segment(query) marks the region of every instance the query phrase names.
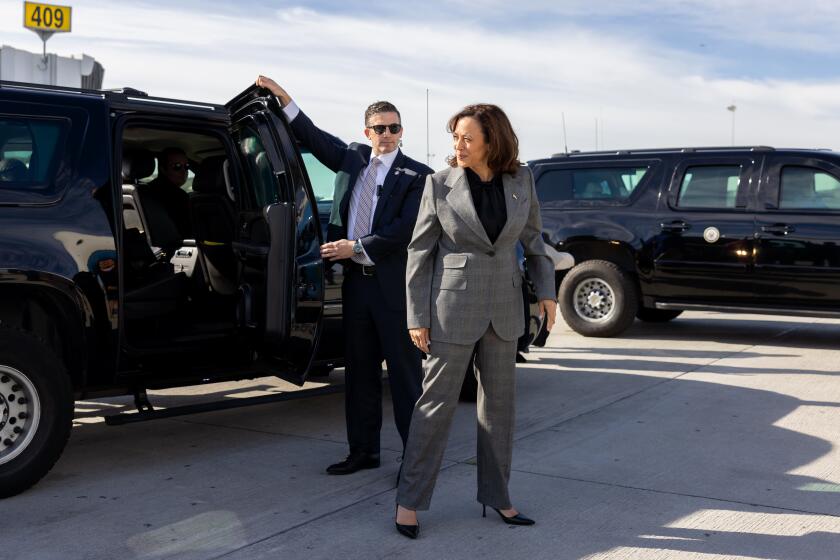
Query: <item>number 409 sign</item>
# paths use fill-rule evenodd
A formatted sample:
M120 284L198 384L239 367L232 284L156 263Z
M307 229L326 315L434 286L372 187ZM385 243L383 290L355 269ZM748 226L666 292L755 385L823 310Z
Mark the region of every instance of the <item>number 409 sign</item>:
M32 2L24 2L24 27L35 31L52 32L71 32L71 14L72 8L68 6L61 6Z

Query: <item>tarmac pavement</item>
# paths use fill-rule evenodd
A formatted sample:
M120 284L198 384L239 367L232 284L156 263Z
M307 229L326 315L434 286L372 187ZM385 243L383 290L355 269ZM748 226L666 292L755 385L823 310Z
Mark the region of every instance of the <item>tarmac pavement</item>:
M510 492L516 506L539 522L533 527L507 527L492 510L485 520L475 499L475 404L459 404L431 510L420 514L421 535L415 542L398 535L393 526L395 483L401 448L386 398L381 468L344 476L326 476L324 467L346 456L342 393L115 427L105 426L99 414L130 408L130 398L78 403L75 428L63 457L49 475L27 493L0 502L0 559L316 559L431 558L578 559L682 559L687 558L840 559L840 320L688 313L667 324L636 323L621 339L584 339L559 323L544 349L534 349L518 368L516 441ZM153 392L152 403L165 406L293 389L275 379ZM308 386L343 382L341 371Z

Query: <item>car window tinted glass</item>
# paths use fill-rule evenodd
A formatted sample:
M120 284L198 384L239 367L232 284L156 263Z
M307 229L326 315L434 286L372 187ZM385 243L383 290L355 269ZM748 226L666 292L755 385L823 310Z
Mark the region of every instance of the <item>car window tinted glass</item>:
M48 188L52 182L61 156L63 143L61 140L66 131L66 123L62 121L35 119L6 119L0 117L0 189L11 188Z
M325 166L311 153L302 148L301 153L317 202L331 202L333 198L335 176L334 172Z
M640 167L614 167L550 170L540 175L536 185L538 198L542 204L563 201L600 201L619 202L626 201L642 181L650 168L646 166Z
M246 171L253 188L254 201L258 207L264 207L271 204L278 203L280 199L277 185L266 150L258 133L250 128L246 128L241 131L240 149L245 161Z
M788 209L840 210L840 181L830 174L814 168L795 166L787 166L782 169L781 177L779 209Z
M740 180L741 167L737 165L723 165L721 166L696 166L687 168L682 181L678 197L677 206L684 208L712 208L735 209Z

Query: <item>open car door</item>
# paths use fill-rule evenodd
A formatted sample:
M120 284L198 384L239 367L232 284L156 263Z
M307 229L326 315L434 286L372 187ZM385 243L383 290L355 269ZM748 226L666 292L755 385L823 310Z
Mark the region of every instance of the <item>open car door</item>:
M321 236L316 201L288 125L281 115L278 100L253 85L227 104L231 117L231 135L239 150L239 169L242 175L242 192L238 198L236 238L233 245L239 261L239 321L259 354L259 365L273 374L299 385L305 381L320 336L324 302L324 264L320 254Z

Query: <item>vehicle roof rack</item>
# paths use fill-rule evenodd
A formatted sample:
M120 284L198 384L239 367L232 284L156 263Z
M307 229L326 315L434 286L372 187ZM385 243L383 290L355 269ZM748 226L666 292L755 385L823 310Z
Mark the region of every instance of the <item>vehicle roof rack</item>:
M141 103L163 108L180 110L187 109L220 113L226 113L226 109L222 106L209 103L203 103L160 97L154 97L143 91L134 88L126 87L117 89L109 90L103 92L111 102L118 105L122 104Z
M0 80L0 89L18 89L44 91L50 91L62 93L70 93L82 95L95 95L101 97L103 96L103 92L99 90L61 86L23 82L19 82L6 80Z
M93 95L107 99L114 104L145 103L159 107L182 110L189 109L222 114L227 114L225 106L159 97L149 96L147 92L135 88L127 87L100 90L18 82L6 81L0 81L0 88L33 90L49 92L66 93L81 95Z
M103 90L103 91L110 93L130 95L134 96L143 97L148 97L148 94L145 92L134 88L128 87L124 87L120 88L116 88Z
M690 147L668 148L659 148L601 151L586 151L572 150L568 153L564 152L554 153L549 157L556 158L578 156L609 155L657 154L658 153L674 153L678 152L687 153L698 153L715 151L741 152L745 151L760 152L775 151L774 147L762 145L754 145L750 146L710 146Z

